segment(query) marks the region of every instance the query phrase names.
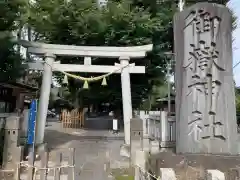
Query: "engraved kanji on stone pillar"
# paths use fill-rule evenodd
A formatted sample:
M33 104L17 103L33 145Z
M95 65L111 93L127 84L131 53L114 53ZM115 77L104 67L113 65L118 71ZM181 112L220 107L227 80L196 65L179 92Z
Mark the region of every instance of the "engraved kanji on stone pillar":
M222 153L238 154L237 139L237 127L235 107L235 96L233 79L232 60L232 16L231 12L226 6L210 3L198 3L190 7L185 8L182 12L178 12L174 17L174 42L176 66L175 65L176 111L176 126L177 130L176 149L177 153L213 153L217 154Z
M225 139L224 131L223 127L223 123L221 119L216 118L216 111L218 103L219 90L221 87L221 81L219 77L219 73L225 71L218 61L218 55L219 53L216 48L216 37L218 32L221 19L218 17L211 17L211 14L203 9L198 9L200 10L192 11L186 19L185 33L189 33L185 37L189 47L184 49L187 56L184 60L183 68L187 71L188 75L188 91L186 96L192 98L193 106L192 111L192 115L188 117L189 135L194 133L194 140L198 141L202 138L208 138L212 137Z

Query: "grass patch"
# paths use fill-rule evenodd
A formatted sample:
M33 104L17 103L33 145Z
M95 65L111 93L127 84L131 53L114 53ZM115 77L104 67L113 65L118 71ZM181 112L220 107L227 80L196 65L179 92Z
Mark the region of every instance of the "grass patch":
M111 173L115 178L115 180L134 180L134 172L132 168L124 168L122 169L113 169L112 168Z
M128 175L124 176L116 176L115 179L118 180L134 180L134 176Z

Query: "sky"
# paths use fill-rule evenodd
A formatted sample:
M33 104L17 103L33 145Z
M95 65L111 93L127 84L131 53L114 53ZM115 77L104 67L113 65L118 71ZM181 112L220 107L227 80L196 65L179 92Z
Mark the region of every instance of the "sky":
M233 33L234 40L233 43L233 66L240 62L240 0L231 0L229 4L228 3L229 8L233 9L234 13L238 18L237 23L238 27L236 29ZM240 64L233 69L234 74L234 78L237 86L240 86Z

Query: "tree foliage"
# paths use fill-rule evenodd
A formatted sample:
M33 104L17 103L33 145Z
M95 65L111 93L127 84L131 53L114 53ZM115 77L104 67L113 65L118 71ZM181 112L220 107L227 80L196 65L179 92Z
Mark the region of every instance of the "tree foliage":
M11 40L13 31L17 29L18 28L18 24L22 15L24 2L20 0L16 0L6 1L5 0L0 2L0 62L1 60L0 67L0 81L5 81L14 80L20 76L22 72L22 59L19 52L16 51L15 45Z
M120 2L109 1L108 6L100 9L96 3L90 0L81 0L83 1L73 0L68 2L57 0L50 1L44 0L37 0L32 7L33 14L29 22L36 32L40 33L43 41L59 44L88 45L105 46L129 46L142 45L154 43L154 51L145 58L141 60L132 61L139 65L146 65L148 72L144 75L131 75L131 82L133 99L133 103L137 105L147 96L153 85L159 85L164 79L165 61L167 60L159 50L165 51L165 49L169 49L169 44L156 42L153 40L158 36L164 37L161 33L165 33L165 18L166 14L160 14L161 18L156 18L147 10L142 7L134 6L128 0ZM101 87L99 82L90 84L90 89L86 91L81 89L78 95L89 102L95 101L104 102L107 96L111 98L111 102L117 104L121 104L121 81L119 75L112 75L108 80L108 87ZM70 90L74 96L83 83L73 80L69 80ZM115 59L108 59L96 58L93 63L96 64L113 64L119 60ZM64 63L82 63L83 58L69 58L65 57L59 59ZM91 76L90 74L82 74L80 75Z
M162 93L156 91L160 85L164 84L167 64L172 57L166 57L165 52L173 52L173 16L178 10L176 2L171 0L158 1L156 0L109 0L107 7L100 8L96 0L37 0L30 8L30 14L28 23L33 27L34 31L38 33L41 41L58 44L108 46L132 46L153 43L154 45L153 51L147 55L147 57L141 60L132 60L138 65L146 65L146 74L142 75L131 75L131 83L133 103L137 108L143 99L154 99ZM107 100L118 106L121 105L121 87L119 75L111 75L108 80L108 87L99 86L101 82L91 83L89 90L81 89L83 83L72 79L69 80L69 89L72 95L72 100L81 99L83 103L105 102ZM57 57L63 63L73 63L78 64L83 63L83 58L63 57L64 58ZM119 60L111 59L95 58L93 62L95 64L112 65ZM200 1L186 0L186 6ZM229 0L219 1L216 3L226 4ZM92 74L78 73L84 76L92 76ZM60 80L62 75L57 74ZM149 98L149 96L156 96L153 98Z

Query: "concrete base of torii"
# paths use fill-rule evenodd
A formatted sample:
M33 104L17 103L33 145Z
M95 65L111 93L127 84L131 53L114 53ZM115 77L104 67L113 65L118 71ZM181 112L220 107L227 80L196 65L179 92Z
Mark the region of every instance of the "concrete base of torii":
M130 158L130 145L128 144L123 144L122 146L121 144L120 151L120 155L124 157Z

